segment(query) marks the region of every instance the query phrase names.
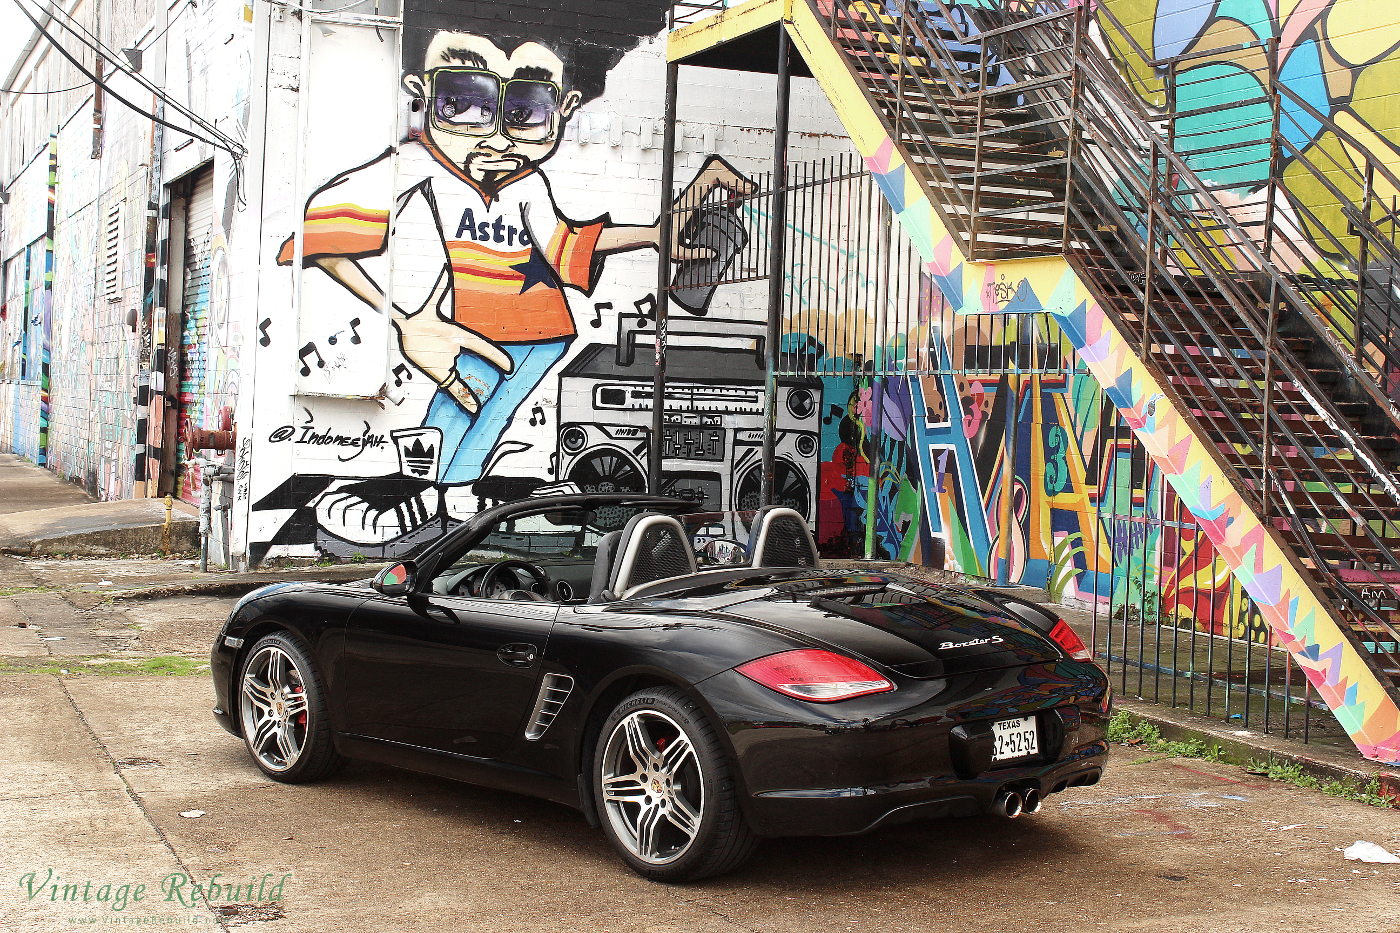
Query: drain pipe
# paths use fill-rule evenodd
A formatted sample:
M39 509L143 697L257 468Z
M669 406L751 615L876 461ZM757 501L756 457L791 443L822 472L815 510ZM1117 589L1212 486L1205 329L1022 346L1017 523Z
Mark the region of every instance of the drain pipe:
M208 572L209 541L211 530L213 475L213 462L200 458L192 462L201 465L202 475L202 488L199 527L201 545L199 569L202 574Z
M201 497L199 530L201 541L200 572L208 572L210 538L213 532L213 512L222 512L224 569L228 569L231 561L228 521L231 505L227 504L214 507L214 483L232 485L235 469L209 457L201 457L187 461L201 467L203 489ZM236 449L237 437L231 426L231 414L225 409L224 428L220 430L198 428L190 429L188 443L192 449L225 453Z
M202 476L203 486L201 498L199 531L201 539L200 572L208 572L210 541L213 530L213 512L218 511L224 513L223 527L224 533L224 565L227 570L229 545L228 540L227 515L230 509L230 505L213 506L215 483L228 484L233 483L234 469L211 459L198 458L189 462L200 465Z

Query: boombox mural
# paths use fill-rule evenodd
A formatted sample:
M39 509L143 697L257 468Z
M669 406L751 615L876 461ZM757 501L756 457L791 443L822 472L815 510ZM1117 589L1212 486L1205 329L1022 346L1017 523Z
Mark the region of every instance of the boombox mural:
M546 163L571 157L560 145L581 107L604 94L610 70L664 27L666 4L633 2L585 41L556 23L575 23L586 4L574 2L519 14L511 25L459 15L405 13L402 90L409 131L395 146L321 181L306 200L300 237L290 230L276 259L317 281L321 303L359 307L338 331L300 348L302 376L319 377L330 345L360 344L368 321L387 319L390 354L385 404L353 429L323 424L322 406L306 405L266 441L339 451L330 470L325 457L296 459L294 473L252 502L255 524L249 557L256 564L272 553L376 556L400 553L485 507L560 482L598 490L643 490L650 439L654 291L659 230L654 207L627 225L610 215L578 216L546 172ZM715 301L715 289L678 288L669 333L668 427L662 439L667 490L717 509L757 504L762 423L762 302ZM689 272L734 256L749 236L724 197L751 193L752 183L727 160L703 158L679 196L672 249L679 287ZM788 379L782 387L779 494L813 515L820 384ZM651 258L611 273L629 253ZM653 51L643 64L659 71L660 57Z

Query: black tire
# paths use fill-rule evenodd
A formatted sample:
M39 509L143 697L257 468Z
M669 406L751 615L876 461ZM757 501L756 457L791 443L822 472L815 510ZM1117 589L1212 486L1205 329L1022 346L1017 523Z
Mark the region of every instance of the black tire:
M324 684L304 640L292 632L278 631L261 638L245 656L232 686L240 728L250 755L266 776L283 783L310 783L324 779L343 767L347 760L335 750L327 708ZM281 653L288 669L285 678L289 691L284 694L273 681L265 664L273 659L273 653ZM269 685L268 710L262 710L244 689L251 672L255 688L264 683ZM280 736L283 728L299 748L296 755L284 754ZM260 725L269 731L260 735Z
M625 863L643 877L662 882L691 881L732 871L750 857L757 842L741 811L738 787L718 733L698 705L681 690L658 686L637 692L624 699L605 719L594 749L590 775L595 807L605 834ZM682 748L673 781L637 761L628 744L629 724L642 723L643 735L651 735L654 752ZM651 819L650 847L641 843L633 827L640 824L642 813L654 814L660 811L666 815ZM618 775L619 756L626 756L636 767L637 775ZM677 737L683 734L694 754L687 753ZM638 847L653 849L653 858L642 857ZM620 799L644 795L651 803ZM684 822L696 827L688 842ZM611 798L605 794L605 779L610 778ZM666 756L653 760L659 764Z

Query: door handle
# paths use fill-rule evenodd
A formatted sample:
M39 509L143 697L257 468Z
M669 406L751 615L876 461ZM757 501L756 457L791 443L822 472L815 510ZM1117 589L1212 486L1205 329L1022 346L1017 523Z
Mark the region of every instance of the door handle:
M538 649L536 645L525 643L514 643L503 645L497 649L497 657L505 664L518 667L527 667L533 664L538 656Z

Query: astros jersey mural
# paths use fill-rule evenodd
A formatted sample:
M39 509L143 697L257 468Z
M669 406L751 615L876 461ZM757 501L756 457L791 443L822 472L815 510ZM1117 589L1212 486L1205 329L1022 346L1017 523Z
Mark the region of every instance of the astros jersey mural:
M584 2L513 6L511 24L473 14L489 6L465 2L405 13L400 94L407 130L395 145L316 183L306 200L300 230L288 230L276 262L302 270L304 295L303 318L340 316L339 330L301 347L300 367L308 380L348 363L326 351L361 343L365 320L386 319L391 347L384 414L364 420L362 431L328 426L321 405L307 406L268 441L340 448L343 471L297 472L252 505L266 519L265 540L252 545L255 562L271 551L349 556L401 552L483 506L561 481L589 489L643 489L649 442L649 389L660 192L629 200L627 224L606 213L580 217L549 176L551 162L568 161L589 128L569 129L591 101L627 105L628 83L610 95L609 74L631 51L661 33L667 4L630 2L583 41L560 23L576 23ZM762 402L761 306L710 289L679 289L675 315L705 326L688 347L686 320L672 320L671 377L691 398L667 410L677 426L664 437L669 489L719 510L756 497ZM680 285L687 270L723 259L712 246L692 246L698 223L736 250L749 234L713 196L747 195L753 184L727 160L701 157L677 199L695 210L676 213L671 251ZM810 515L814 464L801 466L789 499ZM705 386L742 387L744 399L725 408L704 401ZM644 257L612 275L613 258L629 252ZM661 60L654 52L630 70L648 66L659 80ZM741 491L734 479L744 464L753 478ZM365 471L359 463L384 462L386 471Z

